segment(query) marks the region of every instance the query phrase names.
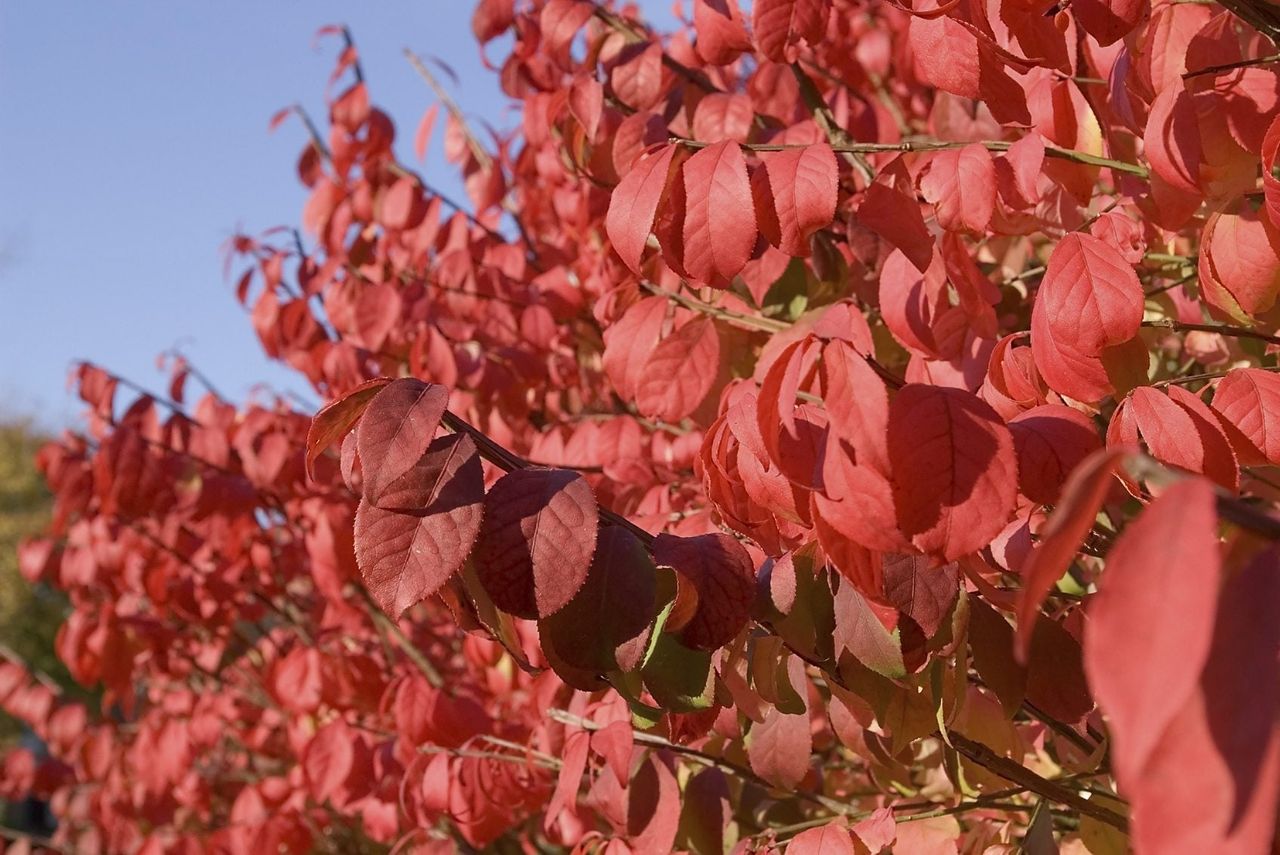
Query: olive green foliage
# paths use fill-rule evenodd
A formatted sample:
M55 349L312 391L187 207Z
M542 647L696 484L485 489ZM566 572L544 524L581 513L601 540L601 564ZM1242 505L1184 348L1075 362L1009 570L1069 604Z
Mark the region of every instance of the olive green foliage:
M64 598L47 586L29 584L19 572L17 550L22 538L40 533L48 520L51 498L35 465L35 454L46 439L27 421L10 421L0 425L0 651L11 650L32 668L48 674L64 685L71 681L54 653L53 642L66 606ZM17 724L0 713L0 742L8 741L17 734Z

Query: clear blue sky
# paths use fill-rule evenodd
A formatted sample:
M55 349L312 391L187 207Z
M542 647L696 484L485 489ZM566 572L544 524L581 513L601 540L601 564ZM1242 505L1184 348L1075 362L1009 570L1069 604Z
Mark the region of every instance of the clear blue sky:
M238 227L252 233L298 220L305 196L292 171L306 135L295 121L268 135L267 122L276 109L296 101L323 118L322 93L338 49L332 38L313 48L312 33L326 23L347 23L356 38L374 101L397 121L399 156L409 161L414 129L431 97L402 56L405 46L449 63L461 79L454 96L473 116L505 129L519 121L481 60L469 26L472 3L450 0L381 0L377 3L300 0L70 4L9 0L0 3L0 417L28 414L50 428L74 423L81 405L65 391L71 362L85 357L159 391L166 381L154 362L158 353L178 347L230 397L243 400L257 383L307 393L305 381L263 357L247 317L223 277L219 247ZM465 199L442 157L438 128L425 172L443 190ZM644 0L639 5L661 24L672 22L669 0Z

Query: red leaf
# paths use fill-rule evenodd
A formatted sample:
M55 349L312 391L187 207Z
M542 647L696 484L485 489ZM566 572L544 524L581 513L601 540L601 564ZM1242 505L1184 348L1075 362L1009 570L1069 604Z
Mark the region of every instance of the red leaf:
M1268 127L1264 136L1262 148L1262 173L1265 211L1271 224L1280 228L1280 179L1274 174L1277 158L1277 154L1280 150L1280 116L1277 116Z
M1094 522L1098 511L1113 483L1112 477L1130 448L1113 448L1095 453L1075 468L1063 488L1060 500L1039 535L1039 540L1024 565L1022 572L1022 585L1017 601L1016 649L1018 661L1025 663L1030 649L1033 630L1044 598L1066 571Z
M310 789L311 795L317 802L323 802L337 795L351 771L354 760L354 735L344 721L338 719L320 729L307 745L302 757L302 768Z
M1052 389L1080 401L1094 402L1115 391L1105 363L1109 350L1135 339L1142 321L1144 295L1136 274L1115 249L1094 236L1071 233L1062 239L1051 255L1033 307L1031 327L1033 357L1041 374ZM1144 371L1146 363L1145 348L1141 348Z
M481 0L477 4L471 19L472 31L478 41L483 45L505 32L514 21L514 0Z
M1152 103L1144 134L1144 152L1151 165L1152 171L1176 190L1189 194L1201 195L1200 180L1200 165L1204 157L1195 105L1191 96L1179 81L1158 94Z
M433 593L457 571L468 556L480 528L484 487L480 458L472 440L466 435L453 434L432 442L412 469L394 483L384 498L387 506L404 510L387 510L362 497L355 518L355 545L357 561L370 593L385 612L396 619L408 608Z
M857 209L857 222L873 231L898 248L913 265L922 273L928 270L934 258L934 241L925 224L917 201L903 192L876 181L868 187Z
M562 752L562 764L558 775L556 787L548 804L543 823L544 828L550 830L559 819L562 811L576 807L578 791L581 785L589 757L590 735L585 731L576 731L567 736Z
M654 296L642 299L632 305L604 333L605 348L603 362L604 369L618 394L625 400L635 400L639 383L646 379L644 369L659 341L670 305L664 297Z
M792 855L853 855L857 853L849 830L841 821L835 820L819 827L807 829L794 837L788 845L786 851Z
M1059 404L1044 404L1023 412L1008 422L1018 459L1018 474L1021 491L1034 502L1056 504L1064 482L1077 465L1102 446L1096 427L1090 419L1080 412Z
M808 713L795 714L783 713L773 705L767 710L763 721L752 725L747 738L747 752L751 769L766 780L783 790L794 790L808 773L813 741ZM798 691L802 699L808 698L805 689L806 679L798 659L790 657L787 672L793 691Z
M1074 0L1071 9L1080 26L1100 44L1106 46L1122 38L1137 27L1150 12L1150 0Z
M540 13L539 22L544 48L549 56L564 68L570 64L570 47L573 39L593 14L593 4L585 0L549 0Z
M344 437L364 412L372 399L382 388L392 381L388 378L377 378L363 383L326 405L313 418L307 434L306 468L309 477L315 478L314 464L317 458L330 446Z
M927 638L932 638L941 627L957 598L959 589L958 571L955 563L939 567L931 566L929 560L921 556L903 555L885 555L883 562L883 600L916 622Z
M420 162L425 160L427 149L433 129L439 113L439 104L435 103L428 107L422 117L415 133L414 142L414 152L416 157Z
M652 560L634 535L622 528L610 525L600 529L596 550L585 583L565 607L539 622L539 634L545 646L549 643L559 657L570 666L596 673L606 673L614 669L634 670L643 654L655 612L656 596L656 575Z
M934 154L925 173L920 180L920 190L925 199L934 205L939 225L950 231L963 231L979 235L985 233L990 223L995 208L996 188L995 166L991 155L982 144L974 143L960 149L946 150Z
M349 340L374 352L381 350L388 336L400 321L403 304L396 286L389 282L362 287L353 312L353 335L349 335Z
M1211 407L1231 429L1228 433L1241 463L1257 465L1265 462L1280 466L1280 375L1260 369L1245 368L1231 371L1216 387Z
M1138 775L1163 732L1195 690L1201 668L1207 659L1212 639L1220 565L1214 492L1207 481L1189 478L1167 489L1126 529L1108 555L1106 569L1097 594L1090 603L1085 648L1087 673L1097 701L1108 715L1114 735L1113 756L1122 781ZM1177 579L1170 579L1171 569L1177 568Z
M677 423L694 412L706 397L716 380L720 369L720 339L713 319L703 315L690 321L667 337L660 339L644 363L634 397L637 410L643 415L671 423Z
M477 575L497 607L521 618L546 617L563 607L584 584L595 548L597 536L597 505L590 487L580 475L568 470L532 468L509 472L496 482L485 497L484 517L474 558Z
M775 62L784 63L794 62L798 54L799 42L803 40L815 45L820 42L826 28L826 22L830 7L830 0L754 0L753 7L752 27L759 52L765 57Z
M444 387L410 378L402 378L392 382L380 390L366 408L356 432L357 445L363 473L364 499L372 505L378 505L384 492L398 479L414 467L432 442L436 430L448 403L449 391Z
M1242 323L1252 323L1252 317L1266 312L1273 307L1280 292L1280 232L1261 211L1246 208L1237 212L1216 212L1207 220L1202 237L1198 270L1204 301Z
M692 128L693 139L709 142L716 142L727 139L745 143L751 132L754 115L751 99L743 94L712 93L703 97L698 103L694 113Z
M838 171L834 153L827 143L819 143L802 148L762 153L763 167L771 193L778 232L767 231L762 220L761 230L772 244L792 256L807 257L811 251L809 240L813 234L830 224L835 214L838 184Z
M693 20L696 37L695 48L700 58L709 65L726 65L734 61L739 55L752 49L751 40L747 33L737 0L693 0Z
M742 269L751 256L757 237L752 195L744 158L737 143L727 140L701 149L686 161L682 170L686 204L682 233L684 266L692 280L722 288Z
M628 786L626 828L633 852L640 853L651 852L655 853L672 851L680 819L680 788L666 758L651 752L640 765Z
M1013 509L1016 492L1016 460L1010 431L990 406L969 392L909 383L899 391L890 405L888 447L893 483L893 495L901 530L918 549L951 561L985 546L1002 530Z
M647 110L655 106L662 95L663 73L663 52L661 44L655 42L648 44L638 43L624 48L616 65L612 68L609 79L611 87L616 97L627 106L639 111Z
M1024 90L1011 78L1005 65L1005 56L987 35L957 19L945 15L929 18L915 16L911 18L908 29L910 44L923 80L947 92L963 97L984 101L998 121L1027 125L1031 123Z
M594 140L598 131L603 111L604 93L602 84L592 77L582 76L576 78L569 92L569 103L572 113L582 126L588 140Z
M592 751L605 759L615 776L620 780L626 780L630 773L631 761L635 743L635 734L629 722L623 721L615 721L591 734L590 743Z
M735 538L723 533L714 533L685 538L663 533L658 535L653 544L654 561L661 565L670 566L692 582L698 594L697 609L680 636L684 644L695 649L714 650L730 642L749 621L755 593L756 577L754 565L747 551Z
M1199 684L1156 743L1139 775L1119 780L1133 802L1134 840L1143 851L1264 852L1272 844L1280 773L1280 744L1275 718L1280 710L1280 675L1275 667L1280 650L1280 624L1273 618L1280 605L1280 578L1275 549L1264 552L1243 569L1229 576L1219 598L1212 643Z
M868 466L883 474L889 471L887 452L888 396L884 382L861 354L846 342L834 340L824 348L822 356L823 401L834 433L849 443L855 450L858 464Z
M1139 387L1127 398L1113 416L1113 423L1108 432L1108 444L1119 442L1134 443L1131 431L1136 430L1146 444L1151 455L1160 461L1187 471L1204 474L1231 491L1238 488L1239 471L1233 451L1218 421L1199 399L1182 389L1173 386L1168 396L1151 387Z
M634 272L640 273L640 262L661 200L665 194L671 163L676 151L675 145L668 145L637 162L613 191L606 220L606 230L615 251Z

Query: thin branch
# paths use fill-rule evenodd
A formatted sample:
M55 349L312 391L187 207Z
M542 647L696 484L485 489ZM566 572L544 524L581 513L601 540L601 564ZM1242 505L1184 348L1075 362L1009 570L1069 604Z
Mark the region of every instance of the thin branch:
M774 791L776 787L746 767L725 758L687 746L672 742L658 735L637 731L633 739L638 743L665 750L729 772L768 791ZM856 813L848 806L819 794L796 790L788 794L807 800L840 815L852 815ZM600 724L553 707L547 714L554 720L590 731L602 729Z
M594 3L593 15L623 36L631 44L650 41L649 35L645 30L633 25L612 11ZM709 93L717 93L723 91L704 74L677 61L664 50L661 59L663 65L681 77Z
M834 149L845 153L845 158L862 176L869 184L875 177L874 171L861 153L848 149L854 142L846 131L839 125L834 115L814 83L798 62L792 62L791 67L793 75L797 81L802 99L818 125Z
M62 695L62 688L53 678L43 671L33 666L22 656L5 643L0 642L0 656L23 669L34 679L56 695Z
M441 420L446 427L455 433L465 433L474 441L482 458L508 472L533 466L531 462L517 455L495 442L486 434L452 412L446 410ZM627 530L648 548L652 546L654 536L624 517L601 506L598 511L600 519L607 523Z
M1183 80L1205 75L1214 75L1229 71L1271 63L1280 62L1280 52L1266 56L1209 66L1184 73Z
M952 730L949 735L951 743L960 754L998 775L1047 799L1073 808L1083 814L1122 830L1127 830L1128 824L1127 819L1108 808L1083 797L1076 791L1041 776L1019 763L999 755L986 746Z
M1160 328L1178 331L1198 331L1215 333L1230 337L1247 338L1263 341L1273 344L1280 344L1280 337L1250 329L1233 325L1184 322L1170 319L1142 321L1142 326L1150 328Z
M668 291L650 282L642 281L640 286L654 295L663 297L684 307L748 330L775 333L790 327L789 323L768 318L748 315L720 308L680 293ZM886 367L870 356L864 356L869 365L881 378L889 386L896 389L905 385L905 381L894 374Z
M493 159L480 143L470 126L461 108L426 65L411 49L405 48L403 53L414 69L424 80L457 123L476 159L484 169L490 169Z
M867 154L889 152L904 153L927 152L961 148L973 144L968 142L927 140L909 141L898 143L854 143L831 146L835 151ZM1144 178L1149 175L1148 169L1140 165L1098 156L1053 145L1046 145L1045 156L1079 163L1107 168ZM746 144L745 148L754 151L780 151L803 146L775 144ZM978 141L978 143L990 151L997 152L1006 152L1013 146L1009 141ZM711 143L679 137L671 137L670 142L694 148L703 148Z
M379 631L391 634L408 660L417 667L433 688L440 688L445 684L442 676L434 666L416 647L396 622L391 620L380 608L364 586L358 586L367 613Z

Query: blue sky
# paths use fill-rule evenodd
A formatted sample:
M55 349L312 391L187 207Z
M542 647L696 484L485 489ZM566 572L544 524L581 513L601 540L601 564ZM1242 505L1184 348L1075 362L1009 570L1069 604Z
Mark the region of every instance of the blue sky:
M297 101L322 118L322 93L338 49L332 38L313 47L312 34L325 23L348 23L356 38L374 101L396 120L401 158L410 160L413 131L431 96L401 54L405 47L446 62L459 74L454 97L475 117L506 128L518 122L492 73L483 68L469 25L471 3L451 0L381 0L377 3L283 0L224 2L77 3L4 2L0 13L0 418L30 414L49 428L72 424L81 409L65 388L71 362L86 357L151 388L162 390L166 378L156 369L157 354L178 347L230 397L242 401L257 383L307 393L305 381L263 357L249 322L223 275L219 247L238 227L252 233L298 220L305 196L293 168L306 136L295 121L268 135L267 121L278 108ZM440 154L439 126L425 170L430 181L458 198L465 198ZM638 4L660 23L672 21L668 0L646 0Z

